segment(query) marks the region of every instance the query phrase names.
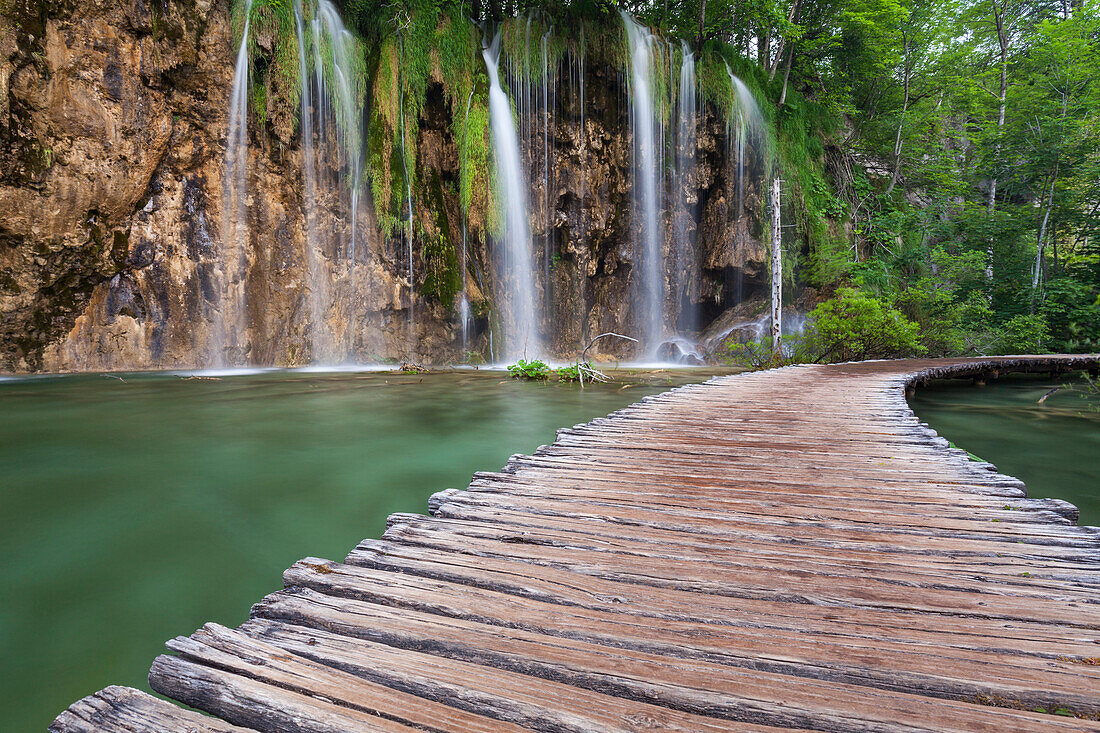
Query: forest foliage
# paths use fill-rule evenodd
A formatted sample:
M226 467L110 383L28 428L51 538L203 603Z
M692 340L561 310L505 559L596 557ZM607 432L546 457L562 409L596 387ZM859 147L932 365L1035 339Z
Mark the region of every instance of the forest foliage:
M429 77L444 84L461 162L460 200L464 210L489 173L486 82L476 22L487 28L525 14L582 38L609 64L623 54L616 15L623 8L668 37L682 38L698 52L702 98L721 109L726 64L745 80L761 103L776 169L783 178L787 288L811 289L825 309L811 324L848 315L850 335L895 314L904 320L894 350L872 350L878 355L1100 350L1100 2L1077 0L687 0L680 2L458 2L434 0L344 0L344 13L373 55L369 171L384 228L400 222L402 188L413 188L417 115ZM547 52L560 59L561 43Z

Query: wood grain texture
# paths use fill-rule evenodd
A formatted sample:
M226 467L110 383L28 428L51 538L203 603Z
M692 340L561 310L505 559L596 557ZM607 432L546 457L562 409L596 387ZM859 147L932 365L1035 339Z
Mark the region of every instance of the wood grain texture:
M467 490L440 490L429 502L430 515L393 514L381 539L365 539L342 563L306 557L284 573L284 588L254 605L250 620L235 631L209 623L190 637L172 640L149 674L154 690L228 721L204 718L132 690L111 687L75 704L54 722L53 731L209 730L322 731L704 731L1100 731L1100 530L1077 526L1077 509L1064 501L1027 497L1022 482L966 455L918 421L904 401L907 388L940 377L1097 367L1095 355L884 362L794 367L720 378L657 395L589 423L561 429L554 443L510 460L500 471L476 473Z

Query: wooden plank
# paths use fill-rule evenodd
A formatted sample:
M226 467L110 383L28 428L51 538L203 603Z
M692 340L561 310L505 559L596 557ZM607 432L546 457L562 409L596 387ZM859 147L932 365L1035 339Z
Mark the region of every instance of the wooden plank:
M1100 631L1099 605L1074 599L1022 598L991 593L987 599L973 593L912 591L891 597L869 588L860 593L858 588L836 589L826 586L794 586L778 589L753 587L736 581L684 582L660 577L657 567L648 575L618 573L593 564L563 562L553 565L527 563L521 558L484 555L475 559L411 545L367 540L349 554L347 563L386 569L402 569L444 579L463 577L487 587L526 589L537 598L536 586L560 588L584 588L587 593L612 599L618 604L633 602L649 606L654 598L675 615L692 616L704 611L719 619L748 609L798 604L838 611L873 610L909 616L908 622L936 626L936 616L1045 624L1055 623L1085 631Z
M1020 565L1012 564L1006 574L987 568L981 578L973 578L953 570L945 572L932 571L919 564L865 562L861 556L839 554L833 561L810 557L794 567L787 555L747 554L726 544L702 550L681 543L660 545L595 533L585 535L529 528L521 530L473 520L457 521L404 515L392 520L383 540L475 555L495 555L565 566L572 558L612 572L641 573L683 581L711 582L718 574L736 573L741 585L771 588L826 581L834 592L845 586L882 586L885 594L897 595L899 587L1049 598L1056 597L1089 603L1096 597L1095 587L1072 587L1063 581L1024 576ZM1083 583L1093 579L1082 572ZM1100 623L1100 609L1095 610Z
M332 639L318 631L297 645L293 652L243 633L209 623L190 638L175 638L169 645L188 660L267 682L273 691L285 687L336 703L342 708L367 711L439 731L500 731L504 733L528 729L577 733L596 730L620 733L637 730L639 720L662 730L705 733L720 731L764 731L772 728L749 725L731 726L703 717L633 701L593 693L564 684L455 661L431 654L400 650L383 645L368 645L359 651L335 656L327 655ZM155 687L163 675L155 665L150 677ZM261 709L264 716L274 713L277 700ZM255 630L247 623L244 630Z
M683 730L740 730L743 722L786 728L813 728L831 731L1002 731L1009 722L1018 730L1080 730L1079 724L956 702L720 666L697 660L674 660L561 639L525 640L523 632L477 635L469 625L461 629L472 636L476 646L466 646L467 663L438 653L448 634L436 621L431 622L421 643L433 647L431 662L420 660L412 645L395 647L349 636L268 621L255 621L243 627L246 633L328 665L410 684L408 674L422 696L455 695L448 683L469 696L474 689L483 695L475 703L482 709L495 709L500 695L512 702L530 695L542 717L526 717L521 721L526 727L560 729L562 721L547 718L561 685L568 685L572 714L599 709L600 715L590 712L581 730L628 730L628 721L661 715L662 727Z
M743 685L778 704L793 705L808 683L838 706L872 704L892 708L891 700L905 707L911 701L882 694L882 690L960 700L982 695L1015 701L1028 708L1062 705L1089 711L1096 700L1080 692L1100 683L1085 665L1063 664L1056 673L1047 659L1025 666L1014 656L980 653L968 660L965 654L934 658L910 647L895 667L883 663L890 653L879 648L871 651L833 643L834 653L771 633L731 635L722 641L681 633L679 628L665 628L658 640L644 627L565 612L549 619L534 609L522 616L476 620L403 607L326 596L307 590L273 594L253 610L256 618L277 620L408 649L431 649L433 653L548 677L604 690L616 687L636 696L627 682L606 679L625 673L629 661L634 661L634 680L679 680L679 687L726 685L705 708L714 712L738 697L732 684ZM666 704L692 710L692 696L679 691L645 693L650 701L662 696ZM950 715L967 720L976 711L962 708ZM934 713L954 709L946 704ZM479 613L493 613L493 609L479 608Z
M962 686L946 680L957 674L974 684L995 687L1002 699L1024 694L1010 691L1018 681L1033 680L1038 685L1067 692L1097 689L1097 669L1086 663L1097 650L1096 639L1043 638L1029 629L1004 628L1002 635L984 634L965 620L955 621L953 634L947 639L943 633L875 627L839 620L793 626L769 617L740 619L736 627L706 621L660 618L660 636L652 634L653 619L622 612L619 608L600 610L572 606L563 608L552 603L398 574L388 575L334 565L321 574L304 567L295 580L325 593L412 610L672 656L696 657L719 663L781 673L876 686L903 691L923 690L930 694L959 696L969 694ZM255 615L282 617L288 603L275 595L255 608ZM1095 693L1082 709L1100 707ZM324 603L342 603L338 598Z
M242 733L248 729L235 726L220 720L189 711L132 688L117 686L109 686L74 703L48 726L51 733L91 733L97 731L104 733Z

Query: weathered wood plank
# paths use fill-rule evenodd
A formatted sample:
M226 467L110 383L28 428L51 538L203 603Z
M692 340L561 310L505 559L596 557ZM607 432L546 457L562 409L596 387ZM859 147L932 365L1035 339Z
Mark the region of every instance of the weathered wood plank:
M51 733L196 733L243 733L247 730L179 707L132 688L111 685L74 703L56 718L49 727Z
M528 728L564 727L561 721L547 719L554 690L562 684L572 687L570 706L579 711L599 705L604 716L591 713L582 730L628 730L629 722L643 716L660 719L664 728L687 730L740 730L743 722L782 727L845 731L933 730L938 731L1001 731L1009 721L1020 730L1073 730L1081 726L1054 723L1046 716L1027 716L946 700L899 694L873 689L730 668L695 660L674 660L563 640L518 641L504 637L479 635L465 657L481 669L439 653L438 645L445 643L446 631L433 624L435 633L422 641L432 647L431 679L423 675L428 662L420 661L412 645L392 646L323 631L270 622L254 621L244 627L245 631L287 650L339 668L386 679L397 685L412 685L423 696L455 695L448 682L467 695L475 689L484 696L476 701L479 709L495 709L500 694L512 701L531 695L543 719L526 717L520 721ZM591 695L587 690L596 690L607 695ZM652 706L668 709L658 713Z
M940 591L901 592L891 597L867 587L861 594L858 587L846 589L827 586L791 586L776 589L755 587L738 581L692 582L658 577L660 571L655 566L651 574L629 574L606 570L597 565L564 561L554 565L528 563L523 558L483 555L474 559L432 548L368 540L360 544L346 559L351 564L388 569L402 569L444 579L467 578L470 583L489 587L534 588L539 585L566 588L584 588L586 592L614 599L616 603L636 602L650 605L645 599L656 599L673 613L693 615L704 609L718 619L759 603L791 605L796 604L847 610L869 609L910 614L914 623L935 625L930 619L936 615L1003 621L1057 624L1089 631L1100 630L1100 606L1075 599L1024 598L992 593L986 599L977 594Z
M672 731L710 733L721 730L756 731L771 729L748 725L729 727L711 719L625 699L592 693L572 686L417 652L364 642L358 653L332 654L332 635L316 631L289 650L284 642L281 647L247 633L255 630L246 623L244 633L209 624L189 638L176 638L169 646L187 659L266 681L276 689L284 686L335 702L342 708L362 709L438 731L500 731L504 733L528 729L577 733L597 730L612 733L635 731L639 721L653 721L650 726ZM151 680L160 679L156 667Z
M604 689L621 689L632 695L631 681L605 679L623 674L633 660L633 680L678 680L679 688L725 686L705 708L714 712L739 696L734 685L745 686L776 704L794 705L808 680L838 683L814 686L842 710L874 698L876 706L888 706L895 699L878 691L885 690L953 699L971 699L981 694L1013 700L1028 708L1061 705L1088 711L1095 701L1079 691L1100 684L1100 675L1090 675L1084 665L1061 664L1062 670L1052 670L1048 659L1024 666L1016 657L982 652L967 660L966 655L932 658L911 647L905 651L905 666L897 669L883 664L883 653L833 643L833 652L767 631L730 636L721 641L682 634L679 628L665 628L656 640L648 628L584 617L548 619L536 611L523 617L477 621L418 610L325 596L304 589L292 592L275 594L253 609L256 618L274 619L403 648L428 649L437 654ZM693 696L678 689L670 692L645 691L650 701L664 695L665 704L693 710ZM934 711L950 711L953 718L965 719L979 711L946 705Z

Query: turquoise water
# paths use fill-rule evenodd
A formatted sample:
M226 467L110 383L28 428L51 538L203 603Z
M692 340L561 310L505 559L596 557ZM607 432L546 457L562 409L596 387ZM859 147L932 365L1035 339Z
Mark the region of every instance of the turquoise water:
M1100 395L1090 395L1081 381L1073 382L1070 389L1060 389L1040 404L1038 400L1054 388L1071 381L1067 378L1054 381L1044 378L1015 378L1001 380L984 387L971 386L969 382L942 382L918 391L909 403L918 416L959 447L995 464L1001 472L1018 477L1025 482L1029 496L1061 498L1079 506L1081 525L1100 525Z
M283 371L206 380L173 375L71 376L0 382L0 618L0 729L41 730L71 702L110 683L146 688L147 668L169 638L190 633L207 620L233 626L245 621L251 603L281 586L281 571L306 554L341 560L362 537L379 537L390 512L426 512L428 495L446 487L465 487L474 471L498 469L510 455L553 441L555 429L600 416L669 386L707 378L709 374L689 370L646 376L624 374L616 384L587 386L517 382L500 373L464 372L418 376L387 373L315 374Z

